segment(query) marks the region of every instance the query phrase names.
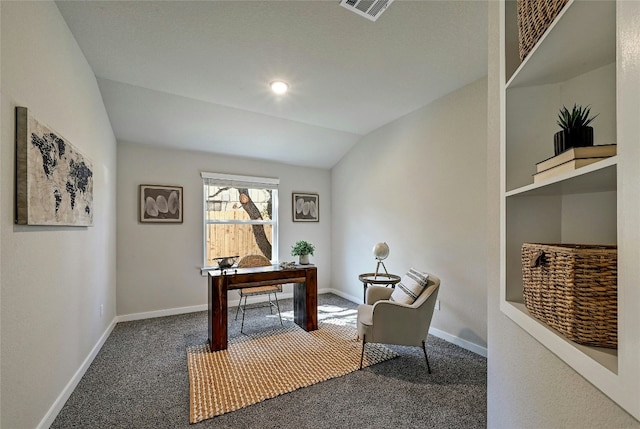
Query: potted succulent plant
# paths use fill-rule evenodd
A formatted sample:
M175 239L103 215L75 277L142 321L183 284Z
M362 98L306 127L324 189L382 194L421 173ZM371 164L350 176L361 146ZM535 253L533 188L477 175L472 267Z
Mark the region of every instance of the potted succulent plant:
M554 148L555 156L570 148L574 147L589 146L593 146L593 129L589 124L599 115L590 116L590 106L583 107L575 104L571 110L563 106L558 115L557 124L563 129L554 135Z
M295 243L292 247L291 254L293 256L299 256L299 263L304 265L309 263L309 255L313 255L315 250L314 245L304 240L300 240Z

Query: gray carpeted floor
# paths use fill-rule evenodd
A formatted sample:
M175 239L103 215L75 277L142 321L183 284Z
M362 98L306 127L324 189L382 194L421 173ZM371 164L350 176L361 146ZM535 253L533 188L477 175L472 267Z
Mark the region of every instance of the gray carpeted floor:
M421 348L389 346L399 353L400 357L350 374L289 393L246 408L195 424L189 425L189 390L185 347L207 341L207 327L206 312L194 313L118 324L81 381L50 428L193 428L374 428L389 427L412 428L486 428L486 359L433 336L428 338L428 354L433 373L428 374ZM356 304L331 294L319 296L319 319L341 317L354 324ZM277 315L270 316L267 307L248 309L244 332L268 329L279 324ZM292 324L292 301L288 299L280 302L284 324ZM233 321L235 307L230 309L229 337L240 335L240 321Z

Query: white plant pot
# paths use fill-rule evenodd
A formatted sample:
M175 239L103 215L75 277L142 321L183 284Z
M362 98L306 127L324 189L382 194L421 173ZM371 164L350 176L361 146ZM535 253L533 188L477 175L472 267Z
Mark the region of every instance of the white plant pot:
M309 263L309 256L308 254L306 255L299 255L299 264L304 265L310 264Z

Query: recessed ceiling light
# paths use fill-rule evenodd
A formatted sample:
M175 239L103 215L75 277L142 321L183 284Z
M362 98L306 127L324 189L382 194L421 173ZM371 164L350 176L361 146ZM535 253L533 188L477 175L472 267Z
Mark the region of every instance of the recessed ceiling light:
M274 93L280 95L286 93L289 87L289 86L286 82L282 81L274 81L269 84L271 88Z

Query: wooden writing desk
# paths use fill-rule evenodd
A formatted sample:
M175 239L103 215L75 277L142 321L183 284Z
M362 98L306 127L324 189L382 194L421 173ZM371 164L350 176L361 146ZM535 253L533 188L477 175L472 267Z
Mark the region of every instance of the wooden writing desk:
M227 269L223 271L212 271L208 273L208 326L209 342L211 351L227 349L228 321L227 290L277 284L294 283L294 322L307 331L317 330L317 270L315 266L309 265L298 265L293 268L282 269L278 265L264 267L233 269Z

